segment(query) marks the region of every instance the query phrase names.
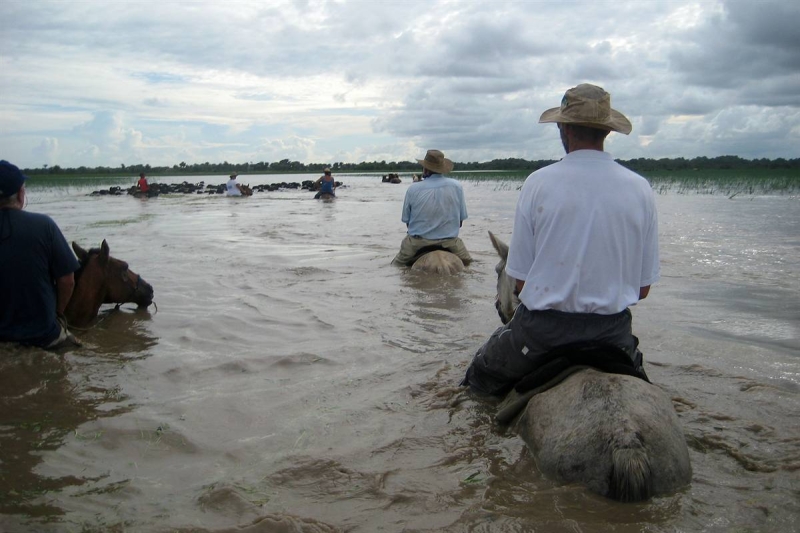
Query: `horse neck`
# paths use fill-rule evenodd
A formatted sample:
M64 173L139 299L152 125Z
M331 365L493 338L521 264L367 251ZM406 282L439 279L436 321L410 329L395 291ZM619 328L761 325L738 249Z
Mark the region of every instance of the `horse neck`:
M91 275L87 275L87 265L82 265L75 277L75 288L65 311L65 315L69 324L76 326L84 326L91 322L97 315L101 306L104 301L107 290L105 281L96 282Z

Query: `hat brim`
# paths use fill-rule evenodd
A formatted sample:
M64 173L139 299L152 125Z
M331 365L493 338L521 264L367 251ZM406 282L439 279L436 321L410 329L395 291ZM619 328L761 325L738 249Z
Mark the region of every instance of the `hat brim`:
M454 164L450 159L444 158L443 164L440 166L435 165L425 160L421 160L417 159L418 163L424 168L436 173L443 174L447 174L453 170Z
M539 119L539 123L563 123L572 124L618 132L627 135L632 131L632 125L628 119L621 113L611 108L610 116L608 120L601 122L589 122L576 120L572 117L568 117L561 114L561 106L544 111Z

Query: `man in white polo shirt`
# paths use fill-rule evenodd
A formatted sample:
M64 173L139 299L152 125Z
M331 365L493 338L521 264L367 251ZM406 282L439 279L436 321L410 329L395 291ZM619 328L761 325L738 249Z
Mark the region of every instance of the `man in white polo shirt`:
M518 200L505 273L515 279L520 304L510 322L497 330L477 352L462 383L479 392L496 395L504 395L522 378L539 367L545 354L564 345L589 342L613 345L625 351L638 366L642 357L637 348L638 340L633 335L629 307L647 296L651 286L660 276L655 198L651 187L645 179L615 162L603 149L605 137L612 131L628 134L633 127L625 116L610 107L610 95L601 88L590 84L582 84L567 91L560 106L543 112L539 123L557 123L567 155L561 161L534 172L527 178Z

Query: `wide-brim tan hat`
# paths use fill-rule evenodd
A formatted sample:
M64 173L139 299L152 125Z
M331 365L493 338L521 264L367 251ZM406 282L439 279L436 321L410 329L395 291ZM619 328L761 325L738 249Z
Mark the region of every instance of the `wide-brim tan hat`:
M629 120L621 113L611 108L611 99L610 94L600 87L589 84L581 84L566 91L560 107L549 109L542 114L539 120L540 123L561 123L572 124L618 132L628 135L632 130L632 126Z
M444 157L444 154L438 150L428 150L424 159L420 160L417 160L420 165L434 173L446 174L452 171L454 167L454 163L450 160Z

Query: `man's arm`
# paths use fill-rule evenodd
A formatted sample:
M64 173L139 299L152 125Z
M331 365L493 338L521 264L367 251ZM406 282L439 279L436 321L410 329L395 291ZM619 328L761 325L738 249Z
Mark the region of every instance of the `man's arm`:
M516 294L518 297L524 287L525 281L526 280L516 280Z
M644 287L640 287L639 297L639 301L644 299L648 296L650 289L650 285Z
M75 286L74 276L73 272L56 279L57 301L56 309L58 315L63 315L71 297Z

